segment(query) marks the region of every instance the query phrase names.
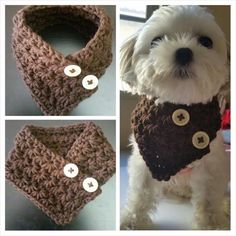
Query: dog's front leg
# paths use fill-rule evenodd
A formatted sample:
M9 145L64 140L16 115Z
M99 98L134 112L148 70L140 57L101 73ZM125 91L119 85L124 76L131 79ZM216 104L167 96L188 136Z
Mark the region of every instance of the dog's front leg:
M219 196L215 197L209 195L206 199L195 199L195 201L193 201L194 211L194 216L193 227L194 229L203 230L212 230L223 229L225 230L229 229L229 222L228 209L223 208L225 207L224 201L226 201L229 199L222 197L224 196L218 197Z
M224 204L227 199L225 196L226 189L228 181L227 171L227 164L223 163L219 165L214 166L214 164L205 162L204 167L197 168L194 172L191 182L193 194L192 197L192 201L194 208L194 223L193 228L202 230L205 229L229 229L229 215L228 209L224 209L230 205ZM212 156L208 159L212 160L217 159L217 157ZM222 157L221 159L226 158Z
M155 188L154 186L157 181L152 178L150 173L145 163L139 153L134 151L129 161L129 166L128 170L129 174L129 184L127 200L124 208L121 213L121 229L152 229L152 222L150 218L150 214L151 210L156 208L157 198L155 192Z

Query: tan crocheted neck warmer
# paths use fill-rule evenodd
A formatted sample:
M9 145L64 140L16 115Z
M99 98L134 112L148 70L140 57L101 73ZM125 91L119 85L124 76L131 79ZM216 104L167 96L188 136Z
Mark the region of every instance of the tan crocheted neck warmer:
M141 100L137 105L132 114L131 125L132 123L132 129L141 154L152 175L152 177L160 181L168 181L170 177L175 175L182 169L193 162L200 159L210 152L210 142L215 139L217 131L220 129L221 121L220 111L217 98L215 96L210 103L204 104L200 103L191 105L175 104L166 102L158 105L155 104L155 99L150 100L143 96Z
M66 127L52 128L46 128L31 126L25 126L17 135L15 141L15 145L9 156L6 166L6 178L10 181L33 202L59 225L68 224L84 206L87 203L92 200L101 193L101 186L115 173L115 154L111 146L105 138L101 129L92 123L83 123Z
M30 90L32 97L45 115L64 115L68 113L83 100L93 94L97 89L98 78L104 74L106 67L112 62L112 28L110 19L102 9L95 6L28 6L19 11L15 16L13 21L14 25L12 39L12 46L18 67L26 84ZM85 39L87 43L83 49L72 54L65 56L61 53L57 51L40 37L38 33L45 28L56 24L66 24L73 27L77 30L79 35Z

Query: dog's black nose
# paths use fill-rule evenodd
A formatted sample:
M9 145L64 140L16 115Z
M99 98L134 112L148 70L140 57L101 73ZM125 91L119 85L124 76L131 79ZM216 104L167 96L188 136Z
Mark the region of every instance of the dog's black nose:
M193 53L191 49L187 48L178 48L180 49L176 50L175 57L176 63L181 66L184 66L190 63L193 59Z

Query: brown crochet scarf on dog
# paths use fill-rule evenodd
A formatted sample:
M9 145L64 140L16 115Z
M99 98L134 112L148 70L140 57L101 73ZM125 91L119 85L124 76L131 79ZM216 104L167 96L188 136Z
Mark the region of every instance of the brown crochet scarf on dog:
M15 16L13 21L14 25L12 39L12 46L18 67L26 84L30 90L32 97L45 115L64 115L68 113L82 101L97 91L97 88L89 90L85 89L82 85L82 79L88 75L93 75L98 78L102 76L105 72L106 67L109 66L112 60L112 28L110 19L102 8L94 6L27 6L18 12ZM65 56L53 48L39 36L39 32L49 25L66 24L75 28L78 32L87 42L85 48L72 54ZM78 65L81 69L81 73L75 77L68 77L64 72L65 67L70 65Z
M6 178L9 180L37 206L41 209L58 224L62 225L70 223L79 211L83 208L85 204L92 200L101 193L101 186L115 173L115 154L111 146L105 138L101 129L91 122L89 123L82 123L65 127L51 128L47 128L31 126L26 126L17 134L14 147L10 154L6 164ZM93 192L87 192L83 187L83 180L89 177L96 178L99 186L97 190ZM73 178L68 178L63 171L64 166L69 163L77 164L79 171L78 175Z
M216 132L220 129L221 119L218 102L215 96L212 101L206 104L194 104L189 106L185 105L168 103L161 104L157 106L155 103L155 98L150 100L143 96L141 100L137 105L132 114L131 122L133 132L141 154L153 177L159 181L163 180L167 181L183 168L194 161L200 159L205 155L210 152L209 144L216 136Z

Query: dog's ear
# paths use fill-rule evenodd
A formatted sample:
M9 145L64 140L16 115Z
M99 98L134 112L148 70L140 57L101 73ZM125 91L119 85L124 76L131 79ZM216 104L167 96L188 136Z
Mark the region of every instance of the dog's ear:
M133 57L134 52L134 48L136 41L138 33L136 33L127 39L122 45L120 51L120 73L122 84L123 89L129 92L136 93L135 89L137 84L137 79L133 69L134 58Z

